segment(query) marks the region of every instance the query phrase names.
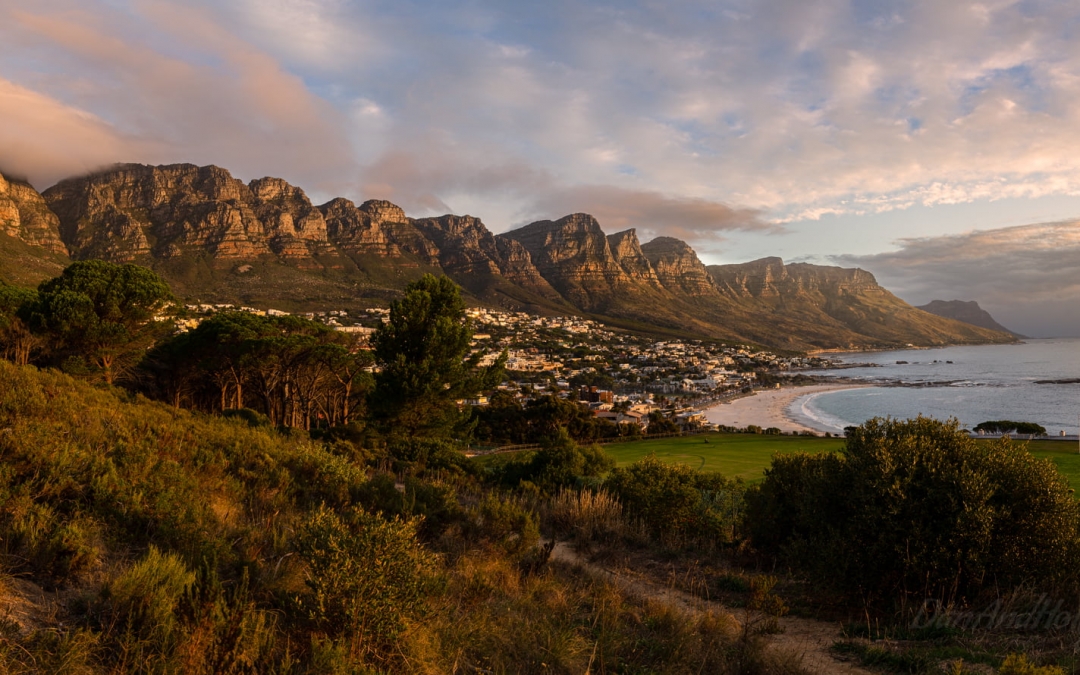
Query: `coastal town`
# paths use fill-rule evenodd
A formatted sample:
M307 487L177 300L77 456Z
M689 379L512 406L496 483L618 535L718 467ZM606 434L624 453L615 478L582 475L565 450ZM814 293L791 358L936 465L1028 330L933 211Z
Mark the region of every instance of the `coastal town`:
M702 340L654 337L613 328L597 321L573 316L547 316L472 307L465 312L474 329L470 355L478 354L480 366L492 365L505 351L506 379L496 388L524 405L548 394L578 402L598 417L617 425L631 425L635 432L649 433L650 413L657 411L681 430L705 430L717 427L707 419L704 409L769 388L777 388L785 375L835 366L827 357L781 354L747 345L732 345ZM389 320L389 309L376 307L359 310L335 310L297 314L337 330L359 336L358 345L364 348L379 323ZM177 322L181 330L191 329L216 312L239 311L269 316L284 316L290 313L274 309L263 310L245 306L200 304L187 306L187 315ZM460 402L464 405L485 406L490 402L487 395Z

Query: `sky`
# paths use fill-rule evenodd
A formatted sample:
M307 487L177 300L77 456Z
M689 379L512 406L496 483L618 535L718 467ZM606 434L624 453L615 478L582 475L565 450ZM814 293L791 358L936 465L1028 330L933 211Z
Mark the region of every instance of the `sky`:
M477 215L495 232L576 212L592 213L609 234L634 226L643 241L662 235L687 239L706 263L730 263L777 255L787 260L862 267L914 305L937 299L977 300L1010 329L1036 336L1080 334L1080 4L1069 1L622 0L615 2L440 0L0 0L0 168L43 189L63 178L119 162L218 164L244 180L276 175L302 187L317 204L334 197L390 199L415 217L448 213Z

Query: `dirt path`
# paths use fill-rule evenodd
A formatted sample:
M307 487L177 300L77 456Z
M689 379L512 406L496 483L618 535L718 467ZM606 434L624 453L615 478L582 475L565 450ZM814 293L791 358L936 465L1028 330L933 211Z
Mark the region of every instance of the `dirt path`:
M812 672L824 675L870 675L874 672L851 663L839 660L832 655L828 648L840 637L840 625L796 617L783 617L779 621L782 632L767 636L770 647L799 655L802 659L802 665ZM565 542L559 542L552 551L550 559L578 567L592 574L610 581L628 594L674 606L691 613L700 612L707 608L720 609L729 614L737 621L747 618L745 611L731 609L713 601L705 600L679 590L661 585L626 571L614 571L589 561L579 554Z

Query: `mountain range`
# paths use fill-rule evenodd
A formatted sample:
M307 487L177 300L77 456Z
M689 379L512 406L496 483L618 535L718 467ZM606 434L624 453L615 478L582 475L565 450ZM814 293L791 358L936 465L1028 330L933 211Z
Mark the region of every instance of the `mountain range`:
M885 289L865 270L782 262L778 257L741 264L704 266L688 243L665 236L641 243L634 229L607 235L593 216L579 213L494 235L477 217L449 215L433 218L411 218L390 201L370 200L358 205L342 197L315 206L301 189L275 177L243 182L221 167L184 164L160 166L125 164L57 183L40 194L26 182L0 178L0 280L28 285L56 274L68 261L95 258L146 265L158 271L187 300L311 310L381 304L396 296L408 282L427 272L445 273L462 286L473 303L529 312L588 316L616 326L664 334L760 344L787 350L860 349L1016 341L999 327L981 327L912 307Z

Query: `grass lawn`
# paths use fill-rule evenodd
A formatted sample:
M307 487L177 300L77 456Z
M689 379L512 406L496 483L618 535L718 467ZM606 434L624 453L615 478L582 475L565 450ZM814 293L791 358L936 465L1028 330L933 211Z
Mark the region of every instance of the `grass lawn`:
M1036 457L1049 459L1054 462L1060 472L1067 477L1071 485L1080 498L1080 455L1077 443L1065 441L1029 441L1028 446L1029 451Z
M740 477L749 482L761 480L765 468L769 466L773 454L803 451L813 453L836 450L842 447L844 439L742 434L709 434L612 444L604 446L604 451L615 458L619 466L630 464L652 453L663 462L686 464L698 470L717 471L727 477ZM1037 457L1050 459L1080 495L1080 456L1074 443L1055 441L1031 441L1027 448Z
M760 480L774 453L810 452L814 453L839 449L843 444L843 439L745 434L708 434L611 444L603 446L606 453L615 458L619 467L630 464L652 453L663 462L686 464L698 470L716 471L730 478L740 477L750 482Z

